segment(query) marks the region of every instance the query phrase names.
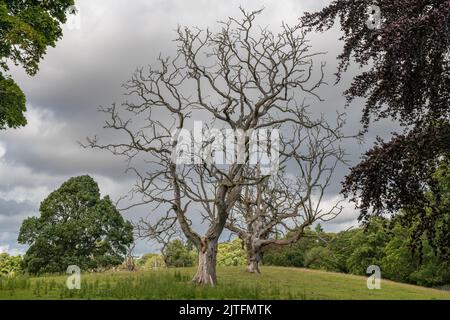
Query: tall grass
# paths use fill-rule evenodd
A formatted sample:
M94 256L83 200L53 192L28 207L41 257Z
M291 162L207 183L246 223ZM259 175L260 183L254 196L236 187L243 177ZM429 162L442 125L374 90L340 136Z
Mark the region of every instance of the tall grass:
M164 269L149 271L81 274L81 290L69 290L66 285L67 275L48 275L36 278L28 277L0 278L0 299L51 299L55 300L64 299L157 299L161 300L178 299L237 299L261 300L268 299L417 299L450 299L450 292L442 291L382 280L382 290L368 290L367 285L367 278L358 276L303 269L272 267L263 267L262 274L258 275L247 274L242 267L218 267L218 274L219 284L215 287L207 287L192 285L191 280L196 268Z
M238 299L248 299L252 300L278 298L282 296L294 299L301 299L303 295L295 295L287 289L283 289L276 285L267 286L256 283L251 284L232 281L222 281L217 287L201 287L190 283L191 275L177 270L163 272L117 273L91 274L83 276L80 290L69 290L65 283L66 277L52 277L30 278L21 277L5 279L0 279L0 298L9 298L62 299L142 299L146 300L159 299Z

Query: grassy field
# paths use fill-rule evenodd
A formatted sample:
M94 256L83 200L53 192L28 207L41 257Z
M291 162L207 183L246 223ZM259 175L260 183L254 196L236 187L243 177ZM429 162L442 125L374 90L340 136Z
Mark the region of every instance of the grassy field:
M190 280L195 270L191 268L181 269L164 269L152 271L89 274L82 275L81 290L68 290L65 285L66 276L50 276L35 278L22 278L0 279L0 299L253 299L395 299L450 299L450 292L436 290L382 280L381 290L368 290L366 286L366 278L356 276L303 269L272 267L264 267L261 275L254 275L246 274L241 268L227 267L218 269L219 285L213 288L198 287L191 284Z

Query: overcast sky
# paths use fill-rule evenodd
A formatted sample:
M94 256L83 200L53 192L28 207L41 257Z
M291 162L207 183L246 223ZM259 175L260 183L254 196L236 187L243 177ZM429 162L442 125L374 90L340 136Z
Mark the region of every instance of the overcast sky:
M205 27L216 25L216 20L223 20L239 14L239 4L248 10L266 8L257 23L276 30L283 21L294 24L304 11L316 11L330 1L304 0L263 1L185 0L76 0L80 11L71 28L66 25L63 39L58 42L56 48L51 48L40 65L40 72L34 77L29 77L19 68L12 68L12 74L27 96L27 118L29 123L24 129L0 131L0 252L7 251L13 254L23 253L26 248L17 244L17 237L21 222L29 216L38 215L39 203L50 193L70 177L85 174L93 176L99 184L103 195L109 194L114 200L127 193L134 181L134 176L125 173L125 163L107 153L81 149L77 142L102 131L103 117L97 111L98 106L122 100L121 84L128 80L137 67L151 64L160 53L173 56L175 29L178 25ZM343 45L338 40L340 34L337 28L323 34L311 34L310 38L314 51L326 51L321 60L327 61L326 76L329 85L321 89L320 94L325 101L313 105L320 112L333 113L337 110L343 111L345 101L342 94L355 72L348 72L341 84L334 86L334 74L337 64L336 57ZM392 130L390 123L379 124L367 135L365 144L359 145L353 141L345 145L350 160L355 163L373 141L375 136ZM326 225L327 230L341 230L356 223L357 213L349 203L341 217ZM358 100L348 110L348 132L358 132L361 106ZM328 196L329 202L337 197L341 181L347 170L343 168L337 174ZM155 245L140 240L137 250L138 254L155 250ZM133 220L146 212L124 211L125 218Z

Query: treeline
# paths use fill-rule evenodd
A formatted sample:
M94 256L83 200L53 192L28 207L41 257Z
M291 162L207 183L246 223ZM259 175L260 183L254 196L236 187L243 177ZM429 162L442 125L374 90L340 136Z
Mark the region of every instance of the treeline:
M300 267L361 275L366 275L367 266L376 265L380 267L383 278L396 281L426 286L438 286L450 283L450 264L448 260L436 253L430 245L427 237L423 236L421 240L422 246L420 250L411 250L411 239L413 231L403 226L399 220L391 222L377 217L371 221L367 228L359 228L334 234L322 232L319 228L314 231L309 230L304 238L297 243L288 247L280 248L270 248L265 252L263 260L265 265Z
M366 275L367 267L371 265L379 266L384 279L432 287L450 284L450 264L448 260L439 256L429 243L427 237L422 237L422 246L420 251L414 251L411 247L411 239L413 231L403 226L399 220L391 221L375 217L367 227L362 227L336 233L324 232L319 224L315 229L306 230L305 236L293 245L280 247L270 246L263 253L263 265L306 268L360 275ZM144 255L136 260L136 270L148 270L171 267L176 268L197 266L197 251L192 245L177 239L170 242L161 254L152 253ZM237 238L228 242L220 243L218 247L217 266L246 266L246 250L241 240ZM14 257L4 253L0 255L0 276L10 276L25 272L20 268L21 257Z
M368 266L375 265L380 267L383 278L395 281L425 286L438 286L450 284L450 264L448 260L441 256L432 248L427 237L423 236L421 249L414 251L411 247L411 239L414 231L403 226L399 220L391 221L375 217L368 226L335 233L324 232L319 224L314 230L308 229L304 237L295 244L289 246L277 247L273 246L266 249L263 256L263 265L306 268L360 275L366 275ZM179 240L173 240L166 248L162 254L147 254L137 260L138 267L144 269L151 269L163 267L191 267L196 265L197 259L197 254L195 249ZM218 249L217 266L246 266L246 251L241 240L237 238L231 241L219 244Z
M189 243L185 243L178 239L177 239L170 242L160 254L154 253L145 254L136 261L137 268L146 270L169 267L179 268L186 267L192 267L197 265L198 256L196 248ZM246 266L246 252L240 239L237 238L231 241L218 244L217 265L220 266Z

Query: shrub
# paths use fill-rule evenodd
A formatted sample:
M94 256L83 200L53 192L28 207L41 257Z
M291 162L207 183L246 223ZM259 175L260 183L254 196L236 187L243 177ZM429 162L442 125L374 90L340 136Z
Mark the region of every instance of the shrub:
M229 242L219 244L218 248L217 263L218 266L246 266L246 252L242 244L242 239L237 238Z
M195 257L191 250L186 246L181 240L177 239L172 241L168 244L164 250L163 254L165 258L165 264L169 267L192 267L195 263Z
M22 270L20 269L21 257L19 256L10 256L9 254L5 253L1 253L0 256L0 277L8 277L17 275Z

